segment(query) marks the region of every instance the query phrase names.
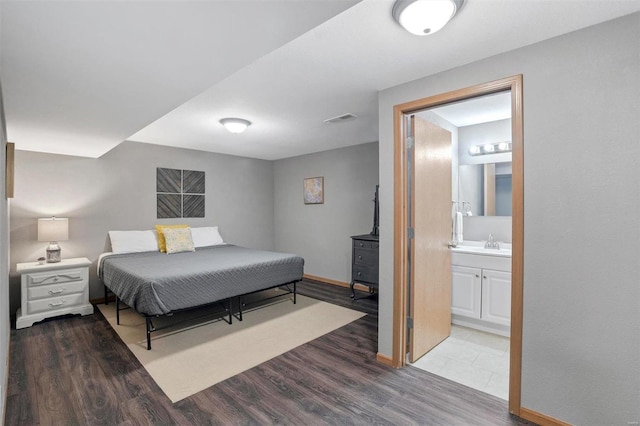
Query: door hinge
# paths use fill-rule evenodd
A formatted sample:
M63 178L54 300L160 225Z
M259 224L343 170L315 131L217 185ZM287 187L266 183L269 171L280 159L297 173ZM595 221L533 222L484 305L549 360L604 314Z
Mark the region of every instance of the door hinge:
M407 230L409 239L413 239L415 235L415 232L413 227L409 227Z
M406 143L407 149L412 149L414 145L414 137L410 136L408 137L407 138Z
M413 328L413 318L411 317L407 317L407 321L406 328L409 329Z

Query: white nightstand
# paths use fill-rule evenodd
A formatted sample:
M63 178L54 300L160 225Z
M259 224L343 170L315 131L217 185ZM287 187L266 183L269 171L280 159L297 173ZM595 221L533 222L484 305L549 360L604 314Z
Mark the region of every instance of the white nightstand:
M91 263L87 258L64 259L58 263L46 263L41 265L35 262L17 264L16 271L21 274L21 307L17 311L16 329L20 329L31 326L36 322L52 317L68 314L75 314L88 315L93 313L93 307L89 302L88 270Z

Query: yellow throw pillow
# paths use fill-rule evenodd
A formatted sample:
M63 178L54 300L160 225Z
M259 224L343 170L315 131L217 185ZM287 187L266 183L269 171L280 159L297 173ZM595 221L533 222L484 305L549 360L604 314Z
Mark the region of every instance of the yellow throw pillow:
M166 241L163 230L165 229L182 228L189 228L189 225L185 224L180 224L176 225L157 225L155 226L157 234L158 243L158 247L161 252L166 253Z
M166 242L166 248L167 254L185 252L193 252L195 251L190 228L164 228L164 234Z

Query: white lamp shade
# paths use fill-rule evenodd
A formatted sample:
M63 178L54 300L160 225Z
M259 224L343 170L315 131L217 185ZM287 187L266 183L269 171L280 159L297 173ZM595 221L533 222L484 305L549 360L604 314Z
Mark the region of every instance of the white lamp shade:
M463 0L397 0L393 10L393 15L397 22L412 34L419 35L423 35L432 34L442 29L462 5Z
M51 242L64 241L68 240L68 218L38 218L38 241L46 241Z
M244 119L238 118L224 118L219 121L229 132L238 134L244 132L251 123L250 121Z

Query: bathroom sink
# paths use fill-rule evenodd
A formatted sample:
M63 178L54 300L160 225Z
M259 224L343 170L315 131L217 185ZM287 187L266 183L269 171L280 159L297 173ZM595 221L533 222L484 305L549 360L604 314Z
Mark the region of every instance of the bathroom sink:
M477 254L482 255L504 257L511 257L512 253L511 248L511 244L501 244L500 249L490 248L485 248L483 242L465 241L460 245L451 248L452 252L459 253Z

